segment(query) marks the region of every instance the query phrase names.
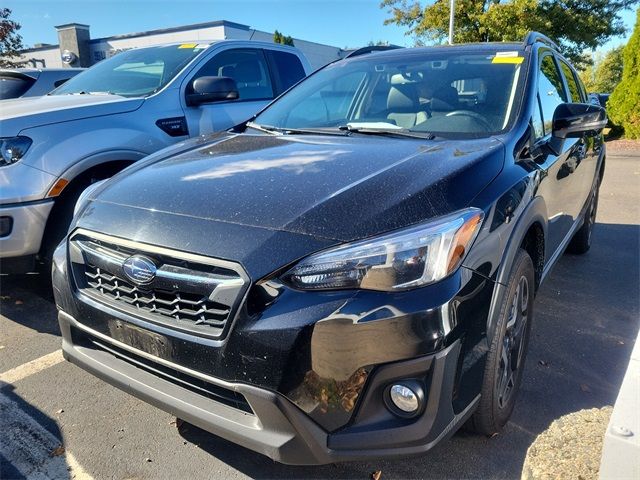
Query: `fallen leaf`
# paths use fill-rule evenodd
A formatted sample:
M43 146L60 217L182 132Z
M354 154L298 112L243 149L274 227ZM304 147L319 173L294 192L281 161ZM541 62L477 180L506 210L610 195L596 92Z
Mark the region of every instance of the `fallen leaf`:
M544 367L548 367L549 366L549 362L547 362L543 360L539 360L538 363L540 365Z
M382 471L378 470L371 474L371 479L374 480L380 480L380 479L382 475Z
M54 457L55 456L60 456L64 454L65 452L65 447L61 445L57 446L51 453L50 451L50 456Z
M15 303L15 305L22 305L24 302L21 300L16 300Z
M10 296L2 295L1 297L0 295L0 300L9 300L10 298Z
M581 391L586 393L591 392L591 388L586 384L581 384L580 387Z
M491 434L489 438L493 438L499 435L498 432L493 432L495 433Z
M58 409L60 410L56 411L56 414L60 414L64 412L64 409Z
M145 462L150 463L152 462L152 459L148 457L146 459L145 457Z
M617 343L620 345L624 345L625 344L624 341L619 340Z

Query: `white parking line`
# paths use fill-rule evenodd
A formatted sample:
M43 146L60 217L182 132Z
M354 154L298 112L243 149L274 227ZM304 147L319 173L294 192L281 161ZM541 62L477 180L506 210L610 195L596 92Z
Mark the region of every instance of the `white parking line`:
M13 468L26 478L33 480L50 480L67 479L90 480L93 478L79 465L73 454L59 450L62 441L46 429L26 412L21 406L23 399L7 390L0 391L0 425L2 425L2 435L0 435L0 453Z
M11 384L30 376L57 364L62 362L64 360L61 349L9 370L1 374L0 375L0 382L4 382Z
M52 434L21 408L19 404L22 400L17 396L13 399L14 394L8 390L3 391L2 387L8 387L12 384L64 361L61 349L51 353L0 374L0 425L2 425L2 435L0 435L0 454L19 472L27 478L40 480L61 479L92 480L91 476L82 467L71 452L67 451L58 455L51 455L61 444L60 440Z

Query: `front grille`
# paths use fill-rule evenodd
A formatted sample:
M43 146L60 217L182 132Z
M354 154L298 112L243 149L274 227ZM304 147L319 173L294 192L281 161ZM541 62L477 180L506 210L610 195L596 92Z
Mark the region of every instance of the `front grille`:
M126 282L121 278L104 271L95 265L87 264L84 272L87 277L87 285L96 292L113 302L123 302L137 309L149 314L154 314L174 319L179 322L184 322L195 325L205 325L215 327L223 327L230 313L230 308L218 303L212 302L205 296L176 291L168 291L159 289L150 291L146 291Z
M227 388L211 383L174 368L169 367L153 361L112 344L108 344L76 328L71 329L74 344L87 348L104 351L111 354L135 367L158 376L169 382L210 399L250 414L254 414L244 395Z
M84 233L74 235L68 244L75 284L79 291L97 301L169 327L207 336L218 337L222 335L246 289L248 282L240 266L229 262L137 244L125 240L113 239L97 234ZM151 281L143 283L137 282L126 274L124 266L128 258L141 256L155 267L155 273Z

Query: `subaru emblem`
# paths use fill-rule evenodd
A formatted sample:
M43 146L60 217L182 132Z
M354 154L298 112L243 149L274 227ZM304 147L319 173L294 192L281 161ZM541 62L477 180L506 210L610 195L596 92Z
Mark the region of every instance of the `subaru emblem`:
M152 282L156 275L157 267L151 259L140 255L133 255L125 260L122 267L126 277L136 284L142 285Z

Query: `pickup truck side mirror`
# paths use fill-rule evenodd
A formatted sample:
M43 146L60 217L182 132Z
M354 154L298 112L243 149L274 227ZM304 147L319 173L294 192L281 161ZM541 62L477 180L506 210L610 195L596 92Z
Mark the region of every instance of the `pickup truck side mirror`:
M601 130L607 125L607 117L605 109L600 106L591 104L571 103L563 103L558 106L554 113L552 125L552 136L559 139L574 138L591 131L596 132Z
M239 99L239 93L235 80L229 77L209 76L204 76L195 79L187 89L186 100L187 105L192 106L197 106L202 104Z

